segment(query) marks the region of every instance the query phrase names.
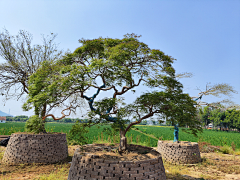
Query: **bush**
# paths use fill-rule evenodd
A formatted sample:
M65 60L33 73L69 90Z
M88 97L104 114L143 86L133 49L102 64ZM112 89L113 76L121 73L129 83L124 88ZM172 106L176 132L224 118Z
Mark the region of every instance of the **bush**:
M86 132L87 134L89 130L85 128L87 128L87 127L85 123L79 123L79 121L75 121L77 122L72 126L72 128L69 132L67 138L69 144L72 145L82 145L87 144L88 140L87 142L87 137L84 136Z
M226 145L224 145L224 146L220 148L220 151L224 154L233 154L233 149L230 147Z
M35 115L33 117L32 115L29 119L29 120L26 121L25 127L25 131L28 132L36 133L45 132L44 123L42 119L39 116Z

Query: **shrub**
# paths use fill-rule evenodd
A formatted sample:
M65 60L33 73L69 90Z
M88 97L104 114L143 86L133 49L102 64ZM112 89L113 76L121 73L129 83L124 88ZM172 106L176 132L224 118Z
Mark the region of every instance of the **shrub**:
M233 154L233 149L230 147L226 145L224 145L224 146L220 148L220 151L224 154Z
M88 140L87 142L87 137L85 137L85 133L88 133L89 130L85 128L87 128L86 124L82 123L79 123L79 121L75 121L77 122L72 126L72 128L69 132L67 137L68 141L69 144L72 145L82 145L87 144Z
M28 132L36 133L45 132L44 123L42 119L39 116L35 115L33 117L32 115L29 119L29 120L26 121L25 127L25 131Z

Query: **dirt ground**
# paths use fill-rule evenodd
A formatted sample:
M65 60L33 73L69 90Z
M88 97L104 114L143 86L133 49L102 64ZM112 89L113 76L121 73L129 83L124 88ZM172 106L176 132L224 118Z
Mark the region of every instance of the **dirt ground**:
M240 180L240 155L236 156L232 155L231 155L212 152L208 153L201 153L202 162L197 164L187 165L172 165L165 162L164 161L164 166L169 179L202 179L229 180Z
M240 155L235 155L223 154L216 152L212 152L206 153L202 152L201 154L202 162L197 164L187 165L173 165L168 163L163 160L167 178L169 180L199 179L200 180L208 179L212 179L221 180L219 179L229 180L231 179L240 180ZM53 180L57 179L60 180L67 179L69 169L71 164L70 163L75 150L80 146L69 146L69 157L64 161L59 163L46 165L40 164L34 164L26 165L22 164L14 166L9 166L5 165L0 162L0 179L3 180ZM118 160L122 158L117 152L115 147L112 146L110 151L115 154L107 154L109 151L108 146L105 146L103 151L97 153L101 156L108 156L108 158L112 155L114 155L115 159ZM149 152L145 151L140 151L140 153L134 152L132 154L128 151L127 157L134 159L139 153L142 157L140 158L151 158L155 156ZM0 161L6 148L4 147L0 147Z
M118 144L113 145L113 143L110 147L108 144L95 144L91 145L86 145L82 147L84 148L80 148L80 153L82 154L87 153L91 153L95 155L97 155L101 158L109 160L118 161L135 161L146 160L156 158L159 156L158 152L152 150L151 148L147 149L141 146L132 145L128 145L128 148L125 153L119 153L118 150Z

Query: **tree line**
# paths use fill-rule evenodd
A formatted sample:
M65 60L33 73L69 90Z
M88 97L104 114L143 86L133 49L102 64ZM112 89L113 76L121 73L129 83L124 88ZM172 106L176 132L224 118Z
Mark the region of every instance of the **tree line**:
M207 106L206 107L198 109L198 118L201 123L203 127L207 127L211 122L213 125L213 129L226 130L235 130L240 131L240 110L235 109L231 109L225 110L215 108Z
M6 117L6 121L9 122L25 122L29 120L29 117L28 116L20 115L22 116L9 117L11 116ZM88 120L87 119L73 118L64 118L58 121L57 122L64 123L74 123L78 121L81 123L87 123ZM46 118L46 122L56 122L55 120L51 118Z

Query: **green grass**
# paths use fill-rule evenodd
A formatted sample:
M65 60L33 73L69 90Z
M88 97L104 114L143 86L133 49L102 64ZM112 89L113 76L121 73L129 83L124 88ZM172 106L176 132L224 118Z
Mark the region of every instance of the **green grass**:
M15 132L22 132L24 131L24 127L25 123L23 122L8 122L6 123L0 123L0 134L3 135L10 135Z
M204 129L202 134L198 133L198 138L193 135L182 131L182 128L178 128L180 129L179 134L179 141L186 141L197 142L201 141L208 142L212 145L219 146L225 146L223 145L231 146L231 145L233 141L235 145L238 150L240 147L240 133L234 132L219 131L207 130ZM165 140L173 140L174 137L173 132L173 127L168 128L166 127L146 126L137 125L136 127L141 131L147 134L152 135L158 138L158 139L162 136L164 141Z
M39 178L34 178L34 180L65 180L68 175L69 171L69 167L65 166L67 167L64 166L62 167L57 168L54 172L53 170L50 174L43 174L38 177Z

